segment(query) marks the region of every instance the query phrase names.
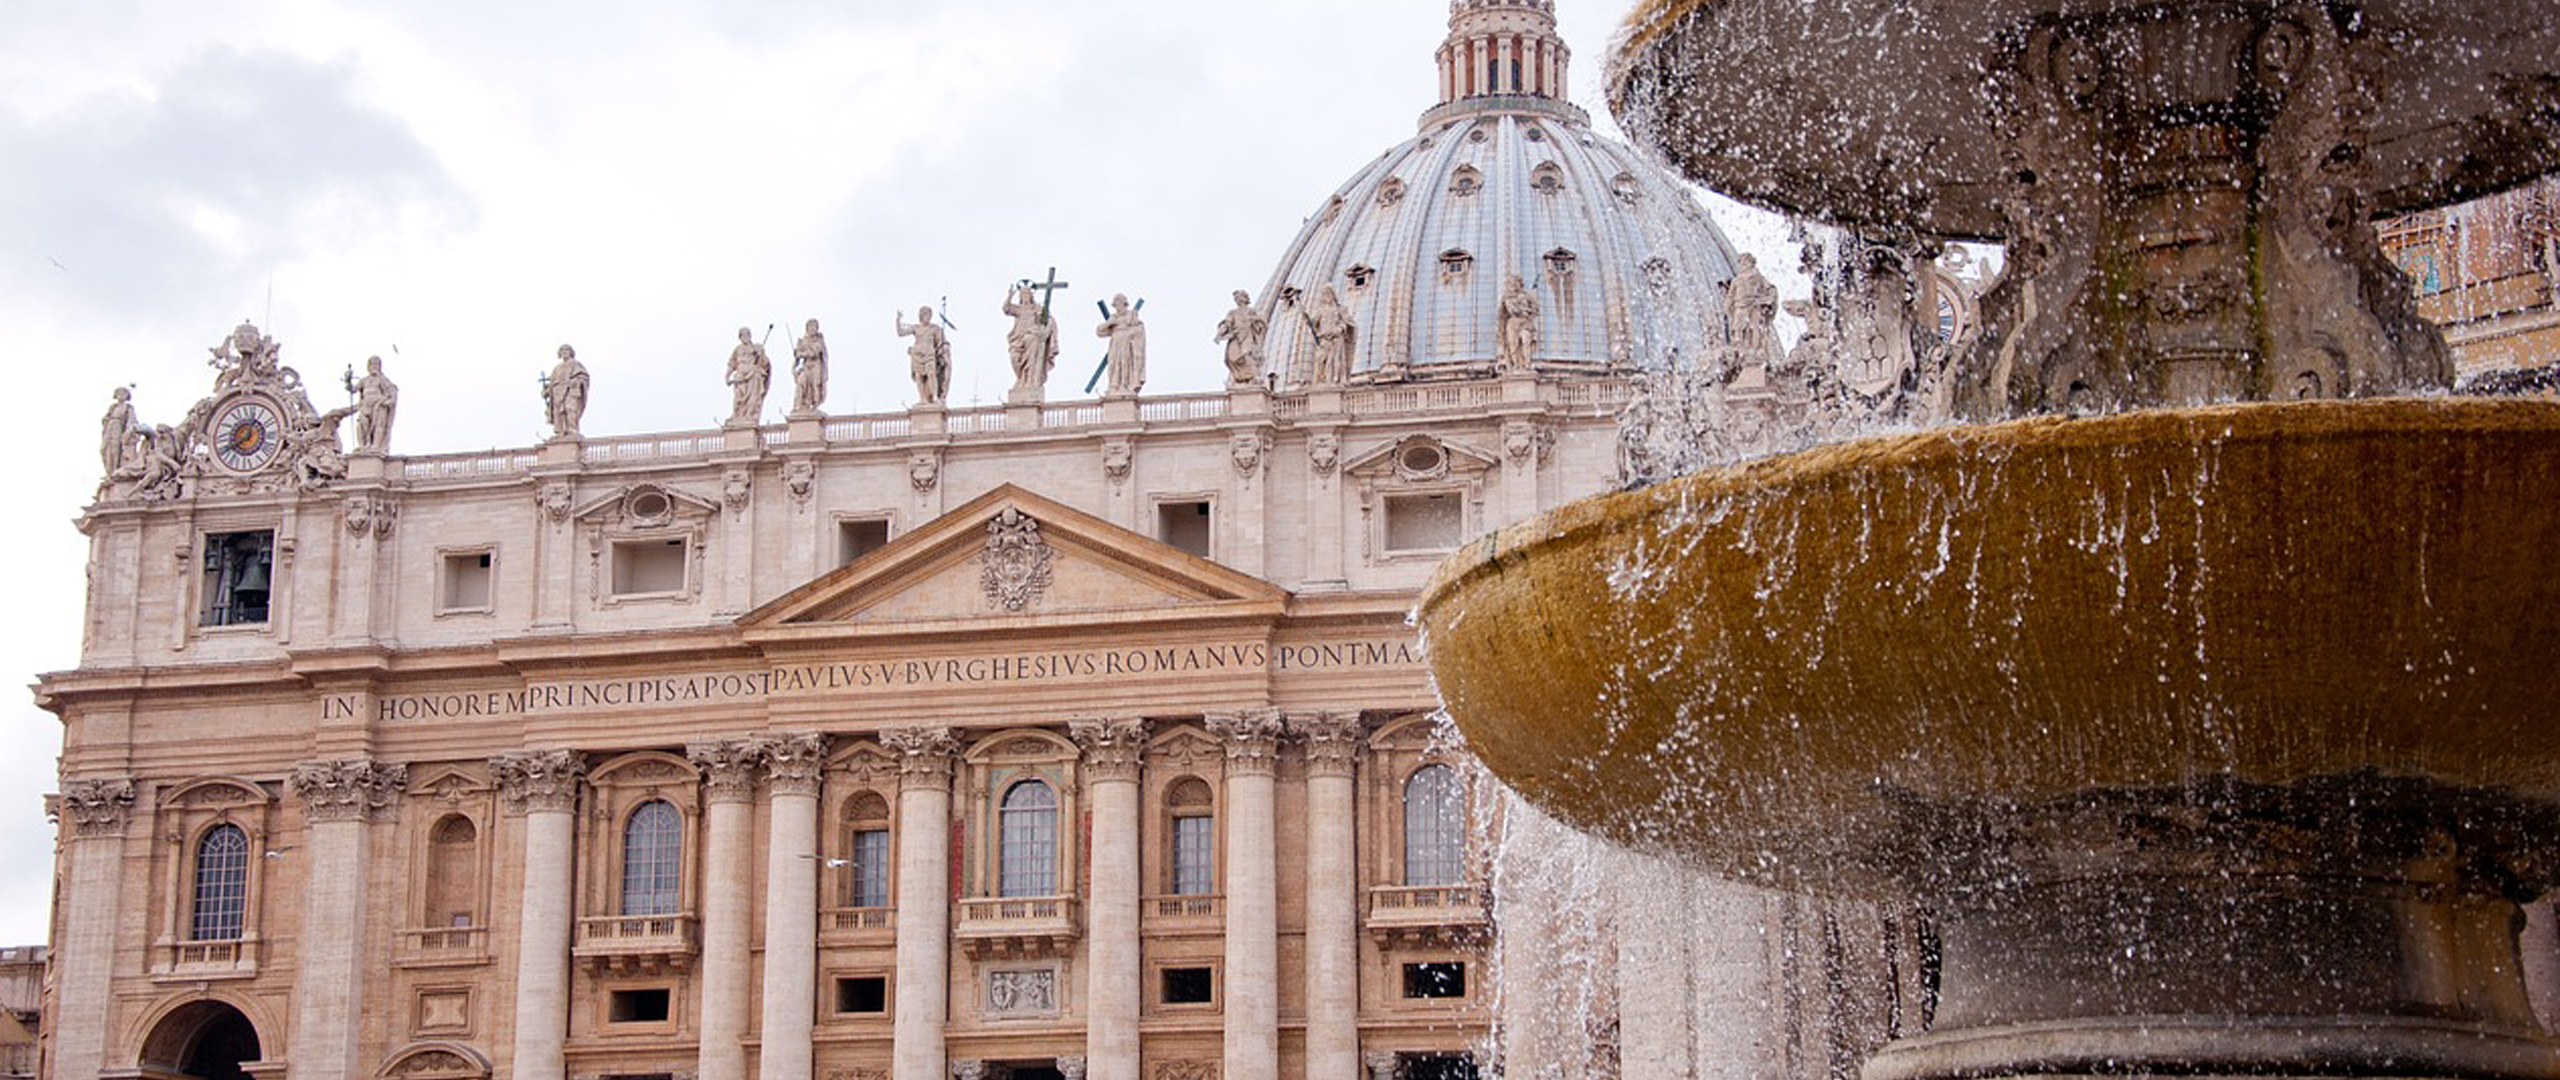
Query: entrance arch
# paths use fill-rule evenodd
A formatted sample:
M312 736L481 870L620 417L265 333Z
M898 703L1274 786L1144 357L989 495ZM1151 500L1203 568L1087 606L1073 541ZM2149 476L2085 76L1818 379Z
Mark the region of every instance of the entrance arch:
M262 1062L261 1040L252 1022L238 1009L222 1000L204 999L177 1006L160 1019L143 1042L140 1064L146 1069L209 1080L251 1080L246 1066Z

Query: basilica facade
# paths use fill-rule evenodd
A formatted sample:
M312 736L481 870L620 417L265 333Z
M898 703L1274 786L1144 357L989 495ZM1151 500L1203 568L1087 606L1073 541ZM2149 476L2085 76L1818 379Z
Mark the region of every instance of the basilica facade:
M802 339L795 381L742 339L728 373L737 416L720 430L603 436L580 430L587 388L642 373L588 369L563 345L540 402L549 439L473 455L395 453L396 372L374 367L343 408L321 408L270 337L246 324L221 339L208 395L164 424L120 391L104 423L80 667L42 676L37 698L64 723L57 888L42 1054L49 1077L828 1080L1427 1078L1475 1075L1493 1013L1484 793L1432 727L1435 698L1404 616L1430 569L1462 540L1625 480L1617 423L1641 372L1721 343L1733 253L1681 185L1603 137L1562 96L1568 57L1546 0L1457 0L1439 60L1442 92L1415 135L1322 202L1265 286L1224 322L1226 391L1147 396L1137 313L1113 336L1114 391L1097 400L1047 401L1045 315L1012 337L1017 386L1002 407L947 406L950 356L924 316L911 328L918 404L880 416L824 413L824 342ZM796 398L785 423L758 422L773 382Z

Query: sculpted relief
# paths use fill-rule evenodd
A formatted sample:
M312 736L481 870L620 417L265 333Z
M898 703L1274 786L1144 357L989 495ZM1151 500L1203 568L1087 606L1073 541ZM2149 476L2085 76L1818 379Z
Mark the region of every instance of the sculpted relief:
M199 400L176 424L152 425L139 420L129 387L117 387L100 421L101 498L163 500L205 494L267 493L291 489L318 490L347 476L346 452L340 442L339 425L350 416L359 417L359 451L377 451L387 441L398 389L383 375L378 357L368 361L368 375L359 383L350 370L346 383L353 402L324 412L313 408L298 371L280 363L281 345L245 321L209 351L208 365L216 370L214 394Z

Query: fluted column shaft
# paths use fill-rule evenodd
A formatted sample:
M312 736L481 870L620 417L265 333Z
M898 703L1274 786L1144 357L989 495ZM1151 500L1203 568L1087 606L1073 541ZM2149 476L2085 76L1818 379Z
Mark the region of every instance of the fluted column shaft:
M304 844L302 933L299 937L294 994L295 1008L289 1055L298 1079L345 1080L371 1073L358 1058L366 964L368 839L372 818L392 805L406 784L406 766L382 766L363 759L301 762L291 776L290 787L303 803L308 826Z
M1139 1020L1142 979L1140 952L1139 773L1145 735L1143 720L1077 721L1070 729L1084 749L1092 823L1091 887L1087 911L1087 1021L1085 1075L1093 1080L1139 1080L1140 1058Z
M743 739L690 745L687 754L704 776L705 797L703 862L703 942L697 1075L700 1080L746 1080L745 1040L750 1012L750 940L751 894L748 857L752 847L752 806L762 760Z
M820 773L826 753L823 735L806 734L755 740L755 746L766 766L769 813L763 1003L758 1076L762 1080L812 1080L814 1065L813 1040L816 1002L817 832Z
M535 751L503 755L492 760L508 810L523 817L522 901L519 909L513 1054L505 1075L511 1080L565 1080L565 1045L573 906L574 813L585 764L582 755L569 751Z
M898 812L895 1007L893 1023L893 1080L946 1080L944 1035L948 997L948 939L950 926L949 861L952 758L956 745L947 728L906 728L883 732L882 743L900 759L901 788Z
M1304 948L1306 1019L1306 1076L1311 1078L1357 1077L1361 1066L1357 1019L1358 1002L1355 768L1363 729L1357 712L1331 712L1291 717L1290 727L1303 740L1307 770L1306 926Z
M1224 1080L1277 1080L1278 1045L1275 784L1277 745L1282 728L1277 714L1269 709L1212 716L1208 726L1224 740L1226 755L1227 865L1225 895Z
M50 957L55 985L55 1011L45 1021L53 1026L53 1075L64 1080L91 1080L105 1067L117 930L121 920L120 891L125 822L135 793L131 780L120 778L66 780L53 804L64 834L66 877L62 898L64 930Z

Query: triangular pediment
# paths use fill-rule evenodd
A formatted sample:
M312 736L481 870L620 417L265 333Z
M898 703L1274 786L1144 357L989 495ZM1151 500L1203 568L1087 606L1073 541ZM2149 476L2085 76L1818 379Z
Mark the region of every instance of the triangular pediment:
M1276 614L1288 594L1276 585L1212 562L1007 483L744 616L739 625L752 636L792 636L803 629L875 626L916 630L1009 619L1050 621L1187 613L1241 615L1263 607Z

